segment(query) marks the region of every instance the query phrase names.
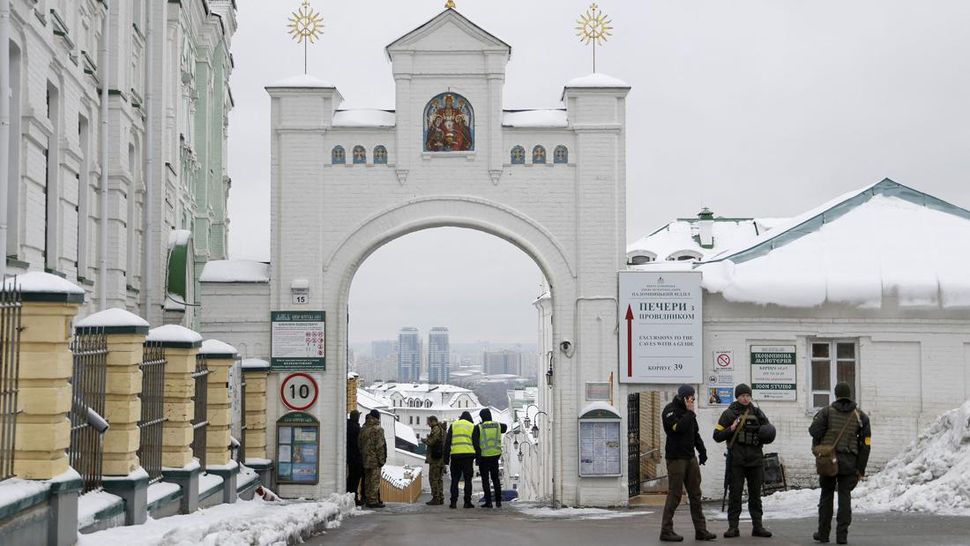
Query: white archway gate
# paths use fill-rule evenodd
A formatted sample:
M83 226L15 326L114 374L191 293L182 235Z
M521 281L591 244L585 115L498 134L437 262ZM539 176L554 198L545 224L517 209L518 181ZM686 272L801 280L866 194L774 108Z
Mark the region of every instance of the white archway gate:
M587 382L604 382L617 367L616 307L617 271L625 263L625 99L629 86L600 74L572 81L564 89L565 109L522 112L502 111L502 93L510 47L449 9L386 47L396 84L395 112L339 110L342 98L335 86L303 75L268 87L272 100L272 311L309 310L326 311L325 370L311 372L320 387L319 401L306 411L320 421L319 483L281 487L286 494L317 496L343 490L347 361L347 306L351 282L361 262L384 243L418 230L447 226L477 229L506 239L533 258L549 281L552 295L552 383L545 398L553 433L542 456L553 471L557 501L567 504L621 504L627 501L626 465L612 478L580 478L578 470L578 424ZM270 438L275 438L274 424L284 410L270 399L267 414ZM294 289L305 295L305 303L294 304ZM617 390L614 399L623 403L626 394ZM571 344L569 351L557 350L565 340Z

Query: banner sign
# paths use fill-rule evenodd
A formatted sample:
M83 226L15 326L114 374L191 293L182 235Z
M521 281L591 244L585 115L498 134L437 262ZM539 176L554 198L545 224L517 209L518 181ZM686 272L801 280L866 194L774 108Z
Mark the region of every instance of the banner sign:
M700 271L620 271L619 276L619 378L621 383L699 384L703 381L702 334L702 306L701 275Z
M307 370L316 371L325 370L325 311L271 311L271 370Z
M756 400L787 401L796 401L797 374L796 367L796 346L786 346L750 345L752 397Z

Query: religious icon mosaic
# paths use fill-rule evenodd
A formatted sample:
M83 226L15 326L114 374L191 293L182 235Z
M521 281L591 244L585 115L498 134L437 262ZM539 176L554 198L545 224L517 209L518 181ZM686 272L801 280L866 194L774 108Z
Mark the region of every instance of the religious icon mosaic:
M424 151L437 152L469 151L474 150L474 115L473 110L469 102L459 94L451 92L444 92L431 99L424 110Z

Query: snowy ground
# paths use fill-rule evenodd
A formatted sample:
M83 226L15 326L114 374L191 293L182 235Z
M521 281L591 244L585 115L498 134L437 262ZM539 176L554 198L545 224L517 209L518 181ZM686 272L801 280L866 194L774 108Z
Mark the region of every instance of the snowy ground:
M222 504L187 515L174 516L150 521L143 525L119 527L79 537L78 546L100 546L106 544L125 544L130 546L155 545L175 546L203 544L208 546L253 545L284 545L291 541L309 537L322 526L329 528L338 527L344 517L353 513L355 509L353 495L341 494L318 501L295 501L273 502L265 501L258 497L251 501L240 500L233 504Z
M870 476L859 484L853 492L853 511L859 513L900 512L916 512L955 516L970 516L970 400L959 407L943 414L903 451L889 462L883 470ZM764 498L765 517L781 519L808 517L816 517L819 489L780 492ZM714 519L725 519L727 514L711 511L708 516Z
M589 520L597 520L621 518L650 514L652 512L627 510L621 511L593 508L564 508L554 509L547 506L541 506L531 503L513 502L504 504L511 507L523 515L538 518L556 518L576 520L582 519Z

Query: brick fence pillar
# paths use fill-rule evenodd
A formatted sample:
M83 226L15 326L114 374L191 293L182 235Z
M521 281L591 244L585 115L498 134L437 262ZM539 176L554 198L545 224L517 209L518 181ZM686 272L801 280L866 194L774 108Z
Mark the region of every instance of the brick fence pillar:
M267 379L270 366L266 360L252 358L242 360L242 366L246 388L246 425L247 429L245 433L246 449L246 465L255 470L260 476L261 483L272 489L275 485L272 481L272 462L267 459L267 419L266 415L267 405Z
M207 472L223 477L223 502L232 503L236 502L236 486L239 467L231 458L231 442L232 412L230 394L228 386L230 373L237 360L238 355L235 348L223 342L209 339L204 341L199 354L204 355L209 371L207 398Z

